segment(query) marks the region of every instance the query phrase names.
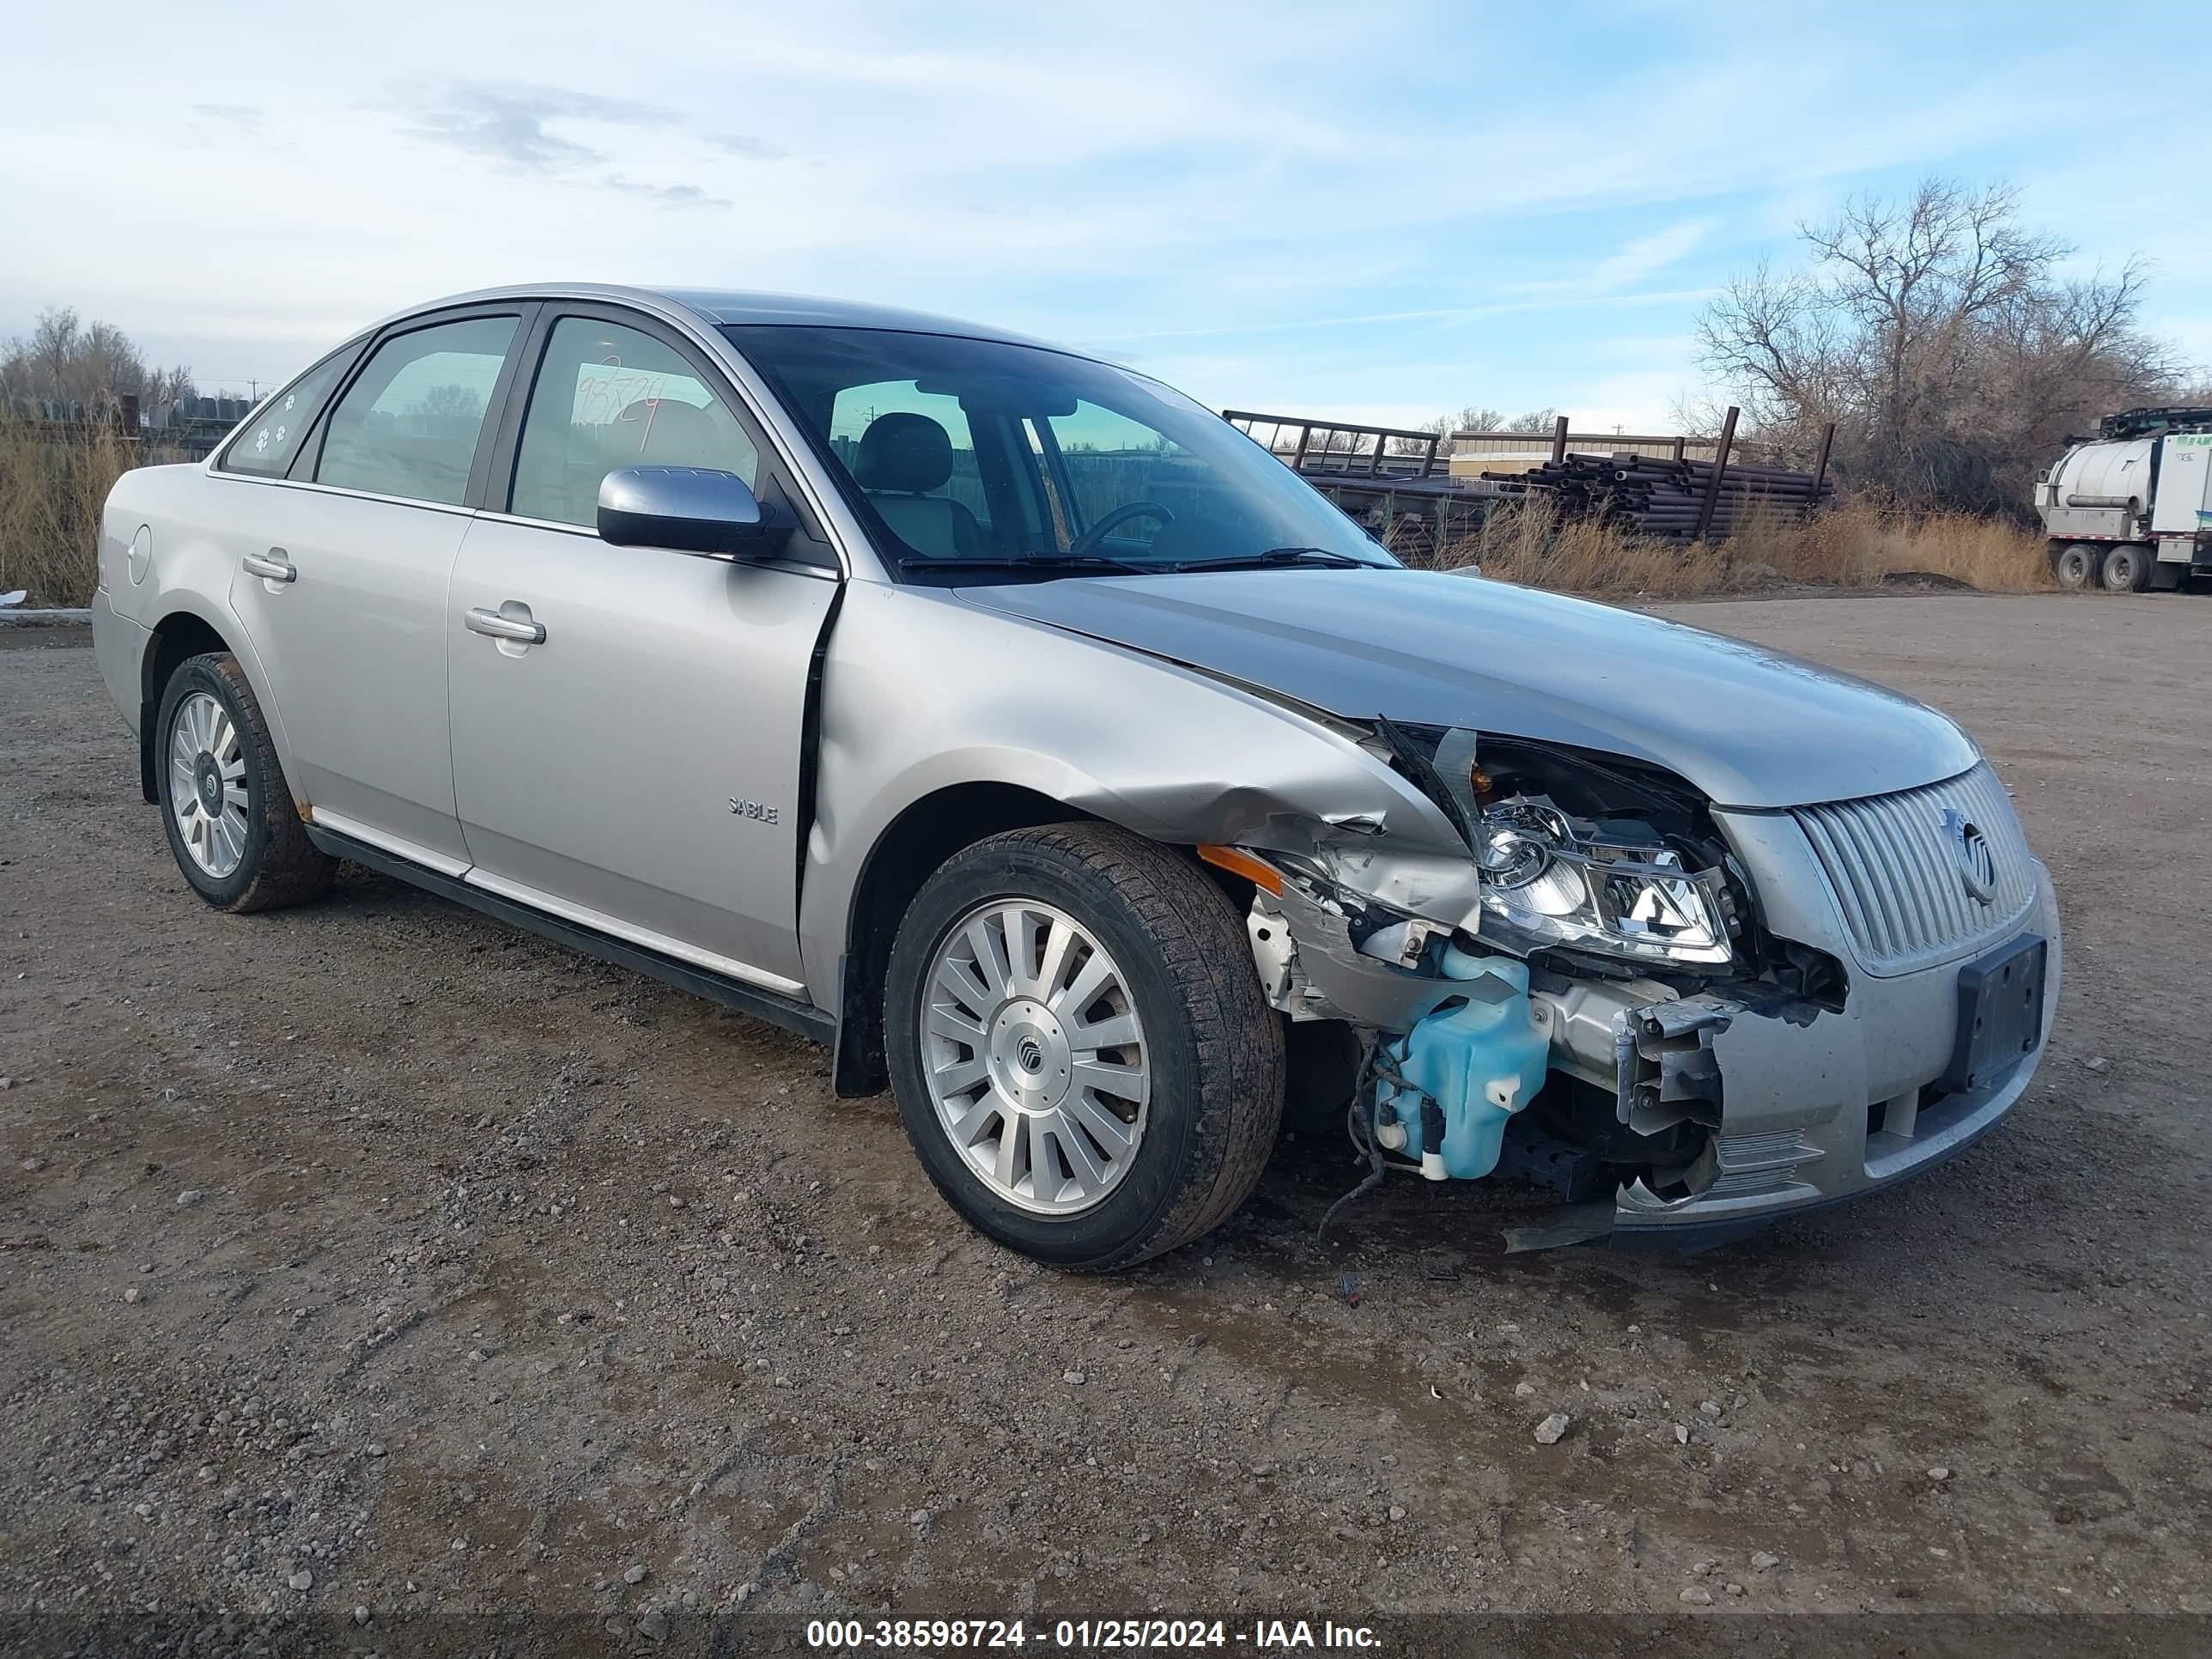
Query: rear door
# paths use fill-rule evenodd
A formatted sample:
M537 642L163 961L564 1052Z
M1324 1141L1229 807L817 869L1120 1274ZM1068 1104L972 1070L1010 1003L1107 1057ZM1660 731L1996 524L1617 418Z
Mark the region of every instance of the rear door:
M796 994L803 975L795 938L802 731L812 657L838 591L834 555L802 532L788 561L768 567L602 542L595 528L599 481L616 466L656 464L710 466L738 473L768 502L796 507L787 475L711 361L678 331L623 308L549 305L534 336L484 512L470 527L455 568L444 634L451 665L452 746L459 808L476 883L770 988ZM472 611L543 628L539 642L491 636L471 628Z
M230 599L261 659L293 750L293 793L319 822L456 872L467 857L455 806L447 725L446 599L453 562L469 521L471 493L489 461L491 412L500 407L529 307L513 305L409 319L375 341L292 467L292 478L257 489L252 510L243 517Z

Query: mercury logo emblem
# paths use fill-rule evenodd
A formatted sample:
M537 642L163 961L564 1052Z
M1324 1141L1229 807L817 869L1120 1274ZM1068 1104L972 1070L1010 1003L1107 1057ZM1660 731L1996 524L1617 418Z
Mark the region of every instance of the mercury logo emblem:
M1017 1044L1017 1057L1020 1065L1026 1072L1036 1073L1042 1069L1044 1060L1042 1046L1033 1036L1024 1036Z
M1941 824L1966 892L1985 906L1995 901L1997 880L1993 852L1983 831L1955 808L1945 808Z

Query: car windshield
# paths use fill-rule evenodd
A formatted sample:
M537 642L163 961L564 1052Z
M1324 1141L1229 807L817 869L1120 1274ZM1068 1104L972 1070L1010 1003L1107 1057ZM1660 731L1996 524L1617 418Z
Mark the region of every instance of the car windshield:
M1395 563L1364 532L1265 450L1214 414L1158 382L1107 364L1042 347L900 331L817 326L732 325L725 331L807 433L844 495L903 580L968 582L1233 568L1395 567Z

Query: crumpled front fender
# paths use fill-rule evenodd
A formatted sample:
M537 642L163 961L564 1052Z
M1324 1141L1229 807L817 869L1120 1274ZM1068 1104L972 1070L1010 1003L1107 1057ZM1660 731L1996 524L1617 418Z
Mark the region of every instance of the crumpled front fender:
M836 969L862 869L880 839L908 808L934 793L969 783L1013 784L1166 844L1222 843L1302 855L1325 867L1341 859L1348 878L1370 845L1425 872L1407 886L1440 885L1444 866L1468 860L1458 831L1431 800L1359 743L1352 727L1268 694L1132 649L959 603L950 590L890 586L849 582L823 663L817 785L802 884L800 927L809 989L825 1006L837 1006Z

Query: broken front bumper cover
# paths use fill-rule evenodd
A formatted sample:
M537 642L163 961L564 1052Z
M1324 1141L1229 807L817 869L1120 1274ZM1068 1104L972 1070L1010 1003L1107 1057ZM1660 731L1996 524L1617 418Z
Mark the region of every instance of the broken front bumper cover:
M1882 1190L1932 1169L1961 1152L1997 1125L2027 1091L2044 1050L2040 1041L2035 1049L1983 1085L1923 1102L1918 1089L1885 1101L1838 1102L1824 1115L1783 1127L1740 1129L1741 1114L1726 1111L1707 1151L1709 1183L1689 1197L1662 1198L1638 1182L1620 1189L1604 1233L1615 1245L1695 1250L1729 1242L1786 1217L1803 1214ZM1837 1060L1840 1056L1825 1043L1807 1047L1756 1016L1731 1023L1744 1036L1741 1046L1716 1043L1716 1060L1732 1102L1741 1102L1754 1086L1778 1107L1834 1092L1816 1088L1801 1095L1791 1085L1798 1066ZM2045 988L2046 1006L2055 1000L2057 963L2053 935Z
M1621 1123L1645 1135L1691 1118L1710 1129L1703 1155L1658 1192L1640 1179L1623 1185L1609 1206L1573 1206L1542 1243L1607 1237L1615 1243L1693 1249L1727 1241L1777 1220L1877 1191L1947 1161L1991 1129L2026 1092L2045 1047L2061 986L2063 947L2049 873L2036 865L2036 901L2002 937L1915 973L1882 975L1858 958L1810 849L1786 820L1765 815L1731 831L1778 928L1850 964L1849 996L1842 1011L1753 1002L1723 992L1685 998L1651 981L1584 980L1531 996L1538 1020L1550 1030L1552 1065L1615 1094ZM1358 947L1343 911L1286 883L1281 895L1256 893L1249 920L1255 962L1272 1002L1296 1018L1338 1018L1387 1031L1407 1031L1458 988ZM2003 1068L1962 1080L1956 1073L1962 973L2039 940L2040 1004L2032 1049Z
M2035 864L2035 901L2001 937L1979 940L1963 956L1905 974L1877 975L1856 954L1802 836L1770 817L1729 828L1779 927L1852 964L1846 1007L1802 1024L1745 1011L1710 1037L1712 1061L1720 1079L1720 1111L1699 1182L1688 1194L1662 1196L1632 1182L1617 1194L1605 1236L1617 1245L1696 1249L1729 1241L1772 1222L1877 1192L1932 1169L1960 1153L1996 1126L2025 1095L2047 1047L2063 981L2063 941L2056 896L2047 871ZM2032 1048L2005 1067L1968 1078L1959 1076L1961 975L2039 939L2039 1006Z

